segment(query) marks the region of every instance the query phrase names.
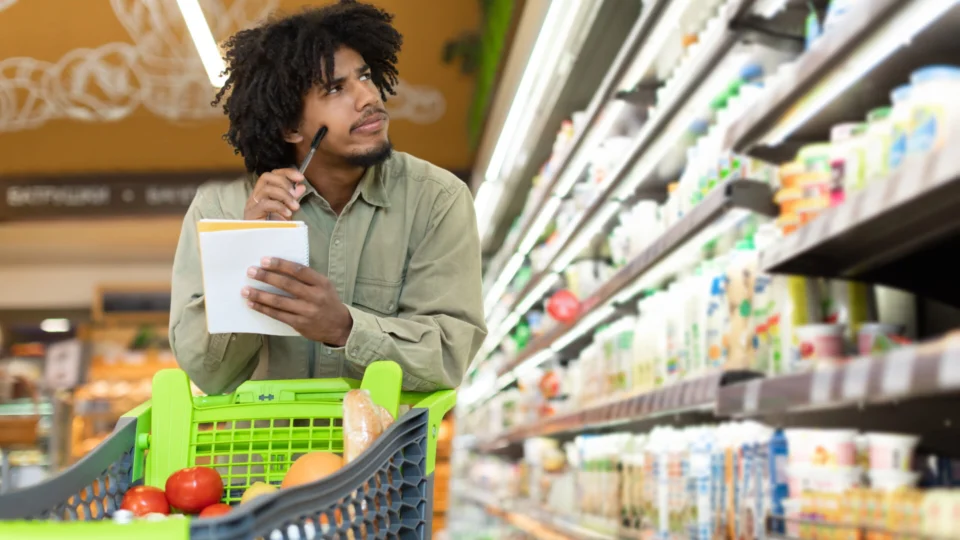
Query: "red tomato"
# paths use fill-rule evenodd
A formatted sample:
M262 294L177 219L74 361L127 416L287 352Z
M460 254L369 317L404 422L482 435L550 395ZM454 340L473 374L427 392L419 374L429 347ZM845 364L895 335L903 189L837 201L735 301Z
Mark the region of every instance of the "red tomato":
M150 513L158 513L166 515L170 514L170 507L163 490L155 487L147 486L136 486L126 492L122 500L121 509L127 510L132 512L137 516L144 516Z
M200 512L199 517L203 518L219 516L227 514L233 509L230 505L222 503L218 503L209 506L205 508Z
M186 513L195 514L206 508L219 502L223 495L224 487L222 479L216 470L205 467L192 467L179 470L168 478L165 485L167 499L171 506Z

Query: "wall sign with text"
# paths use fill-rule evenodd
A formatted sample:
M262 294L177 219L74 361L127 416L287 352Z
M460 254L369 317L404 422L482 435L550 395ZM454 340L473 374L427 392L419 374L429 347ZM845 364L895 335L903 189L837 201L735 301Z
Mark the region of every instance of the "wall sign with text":
M230 175L171 175L165 179L156 174L140 179L128 176L116 179L72 181L49 181L45 179L22 179L17 181L0 179L0 221L87 217L111 217L145 215L183 215L192 201L199 186L205 182L231 180L241 177L241 172Z

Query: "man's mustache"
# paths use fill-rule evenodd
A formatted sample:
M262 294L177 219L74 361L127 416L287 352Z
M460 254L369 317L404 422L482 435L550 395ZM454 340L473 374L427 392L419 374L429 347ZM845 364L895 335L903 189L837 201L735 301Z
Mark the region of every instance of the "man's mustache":
M369 109L368 108L369 112L364 114L359 120L350 127L350 132L358 128L368 121L371 118L378 115L381 115L386 118L389 118L387 111L383 108L375 108L373 109Z

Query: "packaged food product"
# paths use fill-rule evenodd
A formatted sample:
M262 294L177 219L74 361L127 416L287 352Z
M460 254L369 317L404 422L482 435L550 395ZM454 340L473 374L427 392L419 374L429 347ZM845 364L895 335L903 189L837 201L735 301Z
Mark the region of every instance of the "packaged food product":
M880 107L870 111L867 116L867 128L864 140L864 152L863 156L864 172L864 184L868 185L882 179L886 178L889 172L889 156L893 133L893 127L891 117L892 107Z
M810 463L817 466L827 467L854 468L856 461L856 452L855 439L858 433L854 430L840 429L823 429L813 431L810 436L812 440L812 454L810 458Z
M801 368L810 368L819 363L829 364L840 361L844 355L844 339L845 325L835 324L810 324L797 327L796 334L798 342L796 355L800 360Z
M912 459L914 451L919 441L919 437L913 435L889 433L867 433L866 437L869 445L869 464L871 470L891 470L910 471L912 466Z
M912 94L911 92L912 112L911 132L908 139L907 154L918 154L942 148L949 133L960 120L960 106L955 99L960 91L960 68L952 66L929 66L915 71L911 76Z
M901 325L881 323L865 323L860 326L857 338L858 352L861 355L867 355L886 352L898 347L897 341L903 334L905 328Z
M853 193L862 189L864 185L863 179L864 171L863 159L864 147L864 136L868 125L861 123L842 123L834 126L831 131L831 140L830 161L832 173L830 194L832 207L843 203L846 193Z
M919 473L907 471L890 469L886 470L870 470L868 473L871 486L875 489L883 491L894 491L902 489L915 487L919 477Z
M889 171L897 171L906 156L908 140L912 131L913 112L912 107L912 89L910 85L903 85L893 90L891 94L892 110L890 116L892 131L891 144L889 154Z
M355 389L346 393L343 403L344 460L349 463L358 458L379 437L383 430L383 424L381 418L368 390L364 389Z

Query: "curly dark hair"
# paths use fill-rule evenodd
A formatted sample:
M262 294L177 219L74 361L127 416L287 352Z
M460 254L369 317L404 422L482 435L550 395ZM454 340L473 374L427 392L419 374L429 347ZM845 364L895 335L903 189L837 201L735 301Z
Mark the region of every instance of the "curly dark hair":
M304 96L315 86L333 78L335 52L342 47L353 49L362 56L371 70L371 78L384 100L394 94L398 78L397 57L402 45L402 36L392 25L393 15L372 5L349 0L342 0L338 3L318 8L308 8L294 15L271 19L257 27L237 32L225 42L226 81L212 102L213 107L223 103L223 109L231 124L224 137L244 159L247 170L258 175L279 168L288 167L295 163L294 147L284 140L284 132L296 130L301 120Z

